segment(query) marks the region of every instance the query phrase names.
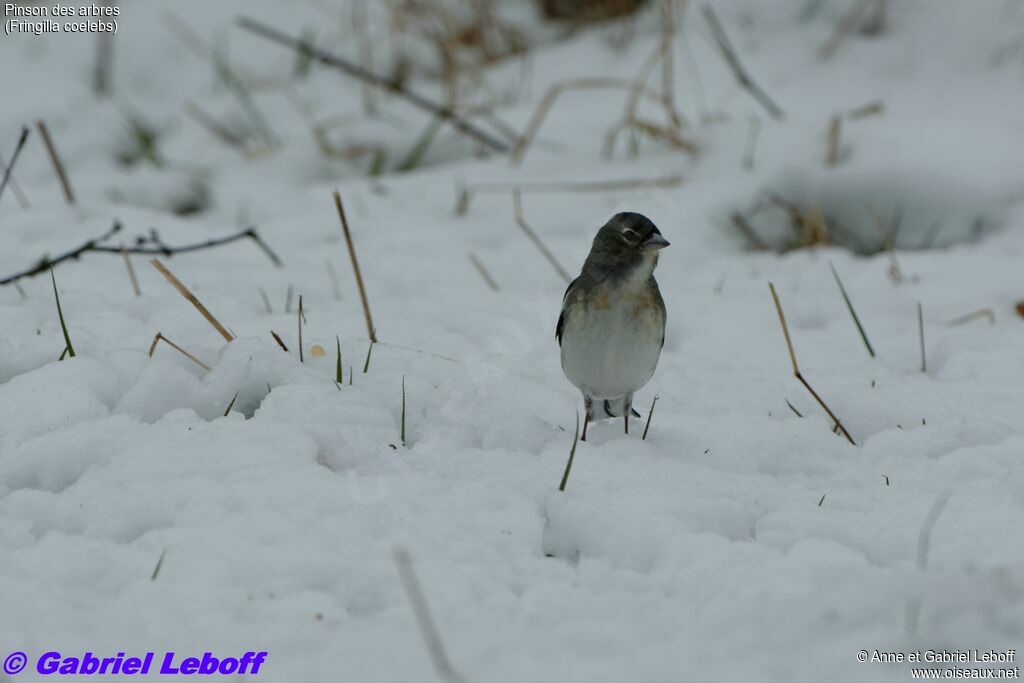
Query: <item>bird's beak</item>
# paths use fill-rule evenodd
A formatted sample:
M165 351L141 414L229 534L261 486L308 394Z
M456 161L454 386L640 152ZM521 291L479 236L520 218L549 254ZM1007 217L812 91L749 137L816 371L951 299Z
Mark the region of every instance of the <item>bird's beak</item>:
M642 245L644 251L656 251L664 248L670 246L670 243L659 234L655 233L646 239Z

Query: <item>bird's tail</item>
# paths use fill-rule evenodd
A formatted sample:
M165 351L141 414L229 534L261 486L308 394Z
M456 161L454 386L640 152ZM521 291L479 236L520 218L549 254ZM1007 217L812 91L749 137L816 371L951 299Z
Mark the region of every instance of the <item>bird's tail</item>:
M641 417L639 413L631 407L632 399L631 395L614 399L592 399L593 403L593 419L600 419L623 417L625 411L628 399L632 417Z

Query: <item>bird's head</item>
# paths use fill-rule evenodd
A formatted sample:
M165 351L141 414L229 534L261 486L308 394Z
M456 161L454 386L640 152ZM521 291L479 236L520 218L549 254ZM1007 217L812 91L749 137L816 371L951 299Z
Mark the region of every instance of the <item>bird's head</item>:
M639 213L623 212L615 215L600 229L594 239L591 251L584 268L600 279L628 277L637 273L637 269L645 269L649 274L656 265L659 251L670 244L661 234L657 227L647 218Z

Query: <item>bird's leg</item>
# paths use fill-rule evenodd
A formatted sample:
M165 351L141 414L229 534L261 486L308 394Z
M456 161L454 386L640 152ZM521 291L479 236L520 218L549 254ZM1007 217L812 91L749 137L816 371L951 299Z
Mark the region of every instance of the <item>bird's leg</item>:
M593 406L592 398L584 396L585 413L584 424L581 439L582 441L586 441L587 428L592 416Z
M632 397L627 395L623 400L624 431L627 436L629 433L629 420L632 409L631 405Z

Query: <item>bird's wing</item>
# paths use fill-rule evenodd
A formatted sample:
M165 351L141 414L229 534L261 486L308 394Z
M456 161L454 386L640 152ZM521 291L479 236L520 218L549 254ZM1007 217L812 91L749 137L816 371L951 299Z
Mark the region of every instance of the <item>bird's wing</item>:
M565 322L566 313L565 304L569 297L570 293L583 276L581 275L572 281L568 286L563 297L563 303L562 308L556 327L556 332L555 336L560 346L561 346L563 330Z

